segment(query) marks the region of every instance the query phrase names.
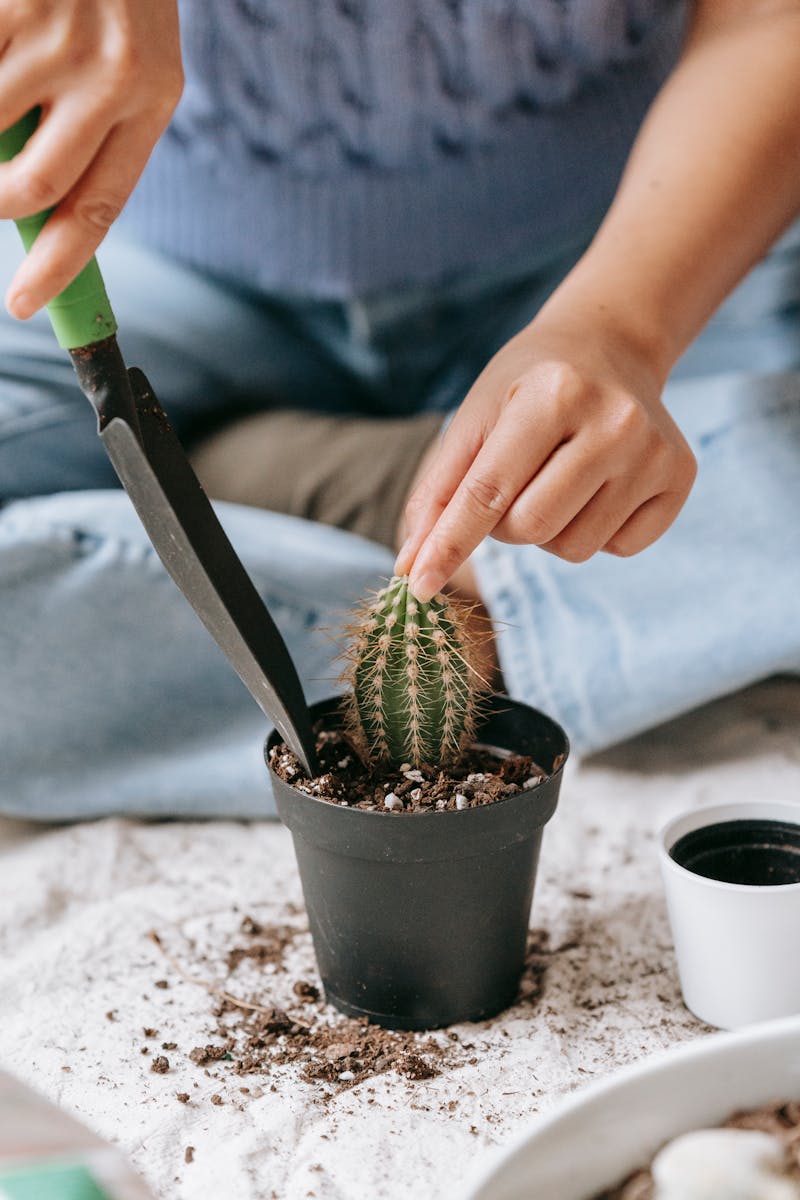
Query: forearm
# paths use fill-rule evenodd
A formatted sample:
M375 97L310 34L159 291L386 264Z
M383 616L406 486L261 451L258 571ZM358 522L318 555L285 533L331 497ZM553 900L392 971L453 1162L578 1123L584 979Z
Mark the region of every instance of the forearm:
M590 249L542 314L566 304L608 327L627 335L643 347L659 375L665 376L679 355L700 330L713 311L800 210L800 0L769 4L743 0L706 0L698 5L683 57L657 99L639 135L614 202Z

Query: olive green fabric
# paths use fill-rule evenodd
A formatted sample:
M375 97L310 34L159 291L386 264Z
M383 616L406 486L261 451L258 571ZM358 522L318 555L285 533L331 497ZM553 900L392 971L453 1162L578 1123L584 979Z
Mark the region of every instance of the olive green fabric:
M442 429L442 414L426 413L406 418L366 418L314 413L300 410L275 410L250 416L228 426L196 446L192 455L193 465L207 493L214 498L297 516L348 530L390 547L395 545L395 534L405 501L423 454Z

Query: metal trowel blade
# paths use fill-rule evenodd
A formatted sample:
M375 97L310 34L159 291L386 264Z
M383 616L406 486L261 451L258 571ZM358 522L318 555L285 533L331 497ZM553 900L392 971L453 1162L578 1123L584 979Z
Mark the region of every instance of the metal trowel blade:
M115 416L99 432L106 451L149 536L167 570L265 714L273 722L310 775L315 773L316 757L309 713L297 671L282 637L226 535L181 446L143 373L134 367L128 372L135 399L139 424L138 436L127 421Z

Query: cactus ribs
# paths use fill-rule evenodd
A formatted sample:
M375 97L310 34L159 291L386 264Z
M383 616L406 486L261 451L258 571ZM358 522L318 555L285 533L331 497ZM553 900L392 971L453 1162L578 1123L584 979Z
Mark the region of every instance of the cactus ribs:
M448 596L438 595L424 604L411 595L407 579L396 577L359 607L347 631L346 670L341 680L350 688L342 699L338 724L329 717L315 726L320 774L309 780L296 756L283 743L270 751L270 766L280 777L306 794L346 807L394 813L462 809L488 804L538 785L546 775L528 756L512 755L473 744L482 696L488 689L475 664L482 637L469 619L471 608Z
M469 608L454 598L438 595L426 604L416 600L409 590L407 578L393 578L388 585L361 605L349 630L350 641L345 654L348 665L343 680L351 689L346 705L350 735L363 760L397 766L407 762L415 770L425 763L448 768L472 741L482 693L488 689L477 668L477 638L467 620Z

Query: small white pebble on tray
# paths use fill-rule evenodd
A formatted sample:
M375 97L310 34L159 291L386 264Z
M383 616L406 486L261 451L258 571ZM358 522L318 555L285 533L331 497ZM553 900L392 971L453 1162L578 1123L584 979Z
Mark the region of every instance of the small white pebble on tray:
M800 1200L800 1184L788 1176L785 1152L780 1140L772 1135L757 1131L736 1129L708 1129L693 1132L674 1139L657 1154L653 1162L652 1171L655 1184L654 1200Z

